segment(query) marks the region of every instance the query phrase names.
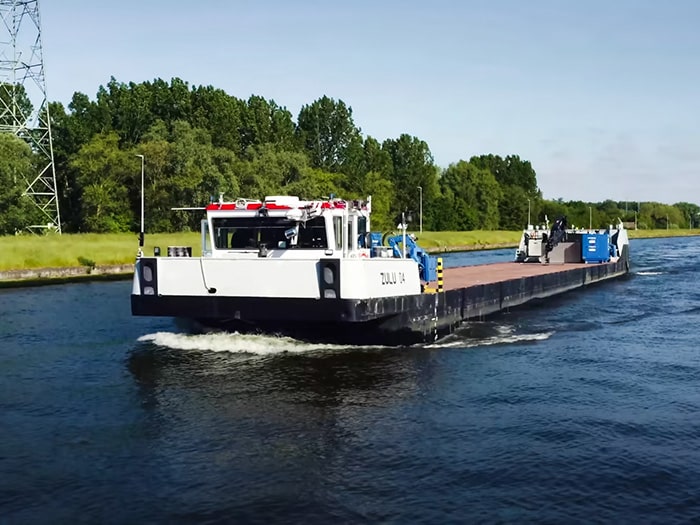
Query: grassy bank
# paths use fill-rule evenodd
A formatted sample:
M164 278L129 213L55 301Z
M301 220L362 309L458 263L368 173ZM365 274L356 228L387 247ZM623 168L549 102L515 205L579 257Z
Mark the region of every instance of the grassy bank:
M463 232L445 231L443 232L431 232L415 233L419 245L424 248L433 251L451 251L516 246L520 240L521 232L499 231L471 231Z
M0 271L22 269L57 268L85 266L97 266L127 264L133 262L138 248L138 239L136 234L73 234L38 236L29 235L0 237ZM447 251L516 246L522 232L496 231L472 231L468 232L424 232L416 235L421 246L432 251ZM151 255L155 246L159 246L165 255L167 246L192 246L193 255L198 256L201 252L199 232L171 234L146 234L144 253ZM640 238L691 235L700 235L700 230L645 230L629 231L631 238Z
M661 229L657 230L630 230L629 235L631 239L640 238L656 238L671 237L694 236L700 235L700 229Z
M29 235L0 237L0 270L85 266L94 265L108 265L127 264L133 262L138 249L138 234L128 233L126 234L72 234L37 236ZM152 254L154 246L160 246L164 254L167 245L193 246L193 255L201 254L200 243L200 233L164 234L147 235L143 253Z

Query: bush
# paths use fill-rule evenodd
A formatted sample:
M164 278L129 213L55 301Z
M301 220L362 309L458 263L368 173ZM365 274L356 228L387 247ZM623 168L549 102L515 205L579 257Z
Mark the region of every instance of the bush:
M84 266L88 268L88 273L92 273L96 265L95 261L91 260L82 256L78 256L78 262L83 266Z

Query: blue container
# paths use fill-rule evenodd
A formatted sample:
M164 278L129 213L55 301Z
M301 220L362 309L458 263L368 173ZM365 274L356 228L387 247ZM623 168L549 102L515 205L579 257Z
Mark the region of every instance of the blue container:
M427 282L437 281L437 257L431 256L424 252L420 254L420 259L419 263L421 268L421 279Z
M608 262L610 259L609 235L605 233L587 233L582 235L582 259L587 263L595 263Z
M372 257L378 257L381 249L382 243L382 232L371 232L369 235L369 246L365 246L371 250L370 255Z

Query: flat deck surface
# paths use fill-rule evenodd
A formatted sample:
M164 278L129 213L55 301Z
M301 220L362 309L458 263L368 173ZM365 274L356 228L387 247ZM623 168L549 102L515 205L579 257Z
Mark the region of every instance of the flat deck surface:
M526 277L564 272L578 268L590 267L592 264L580 263L552 264L505 262L453 268L447 268L443 270L444 290L450 290L475 285L488 284Z

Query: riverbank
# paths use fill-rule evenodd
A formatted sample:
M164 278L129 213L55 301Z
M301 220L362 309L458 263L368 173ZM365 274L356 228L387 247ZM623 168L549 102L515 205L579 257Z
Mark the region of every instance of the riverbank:
M0 288L38 286L92 280L118 280L130 278L133 273L134 268L133 264L111 265L88 267L83 266L77 267L50 268L12 270L0 271Z
M108 280L129 279L133 273L133 265L137 244L134 234L63 234L65 235L0 237L0 288L47 285L88 280ZM430 232L416 233L419 244L430 253L435 254L465 251L516 248L522 232L486 231L467 232ZM164 252L167 246L193 246L193 256L201 255L200 234L196 232L172 234L156 234L147 236L144 253L150 254L157 245ZM630 238L648 238L690 236L700 235L700 230L629 230Z

